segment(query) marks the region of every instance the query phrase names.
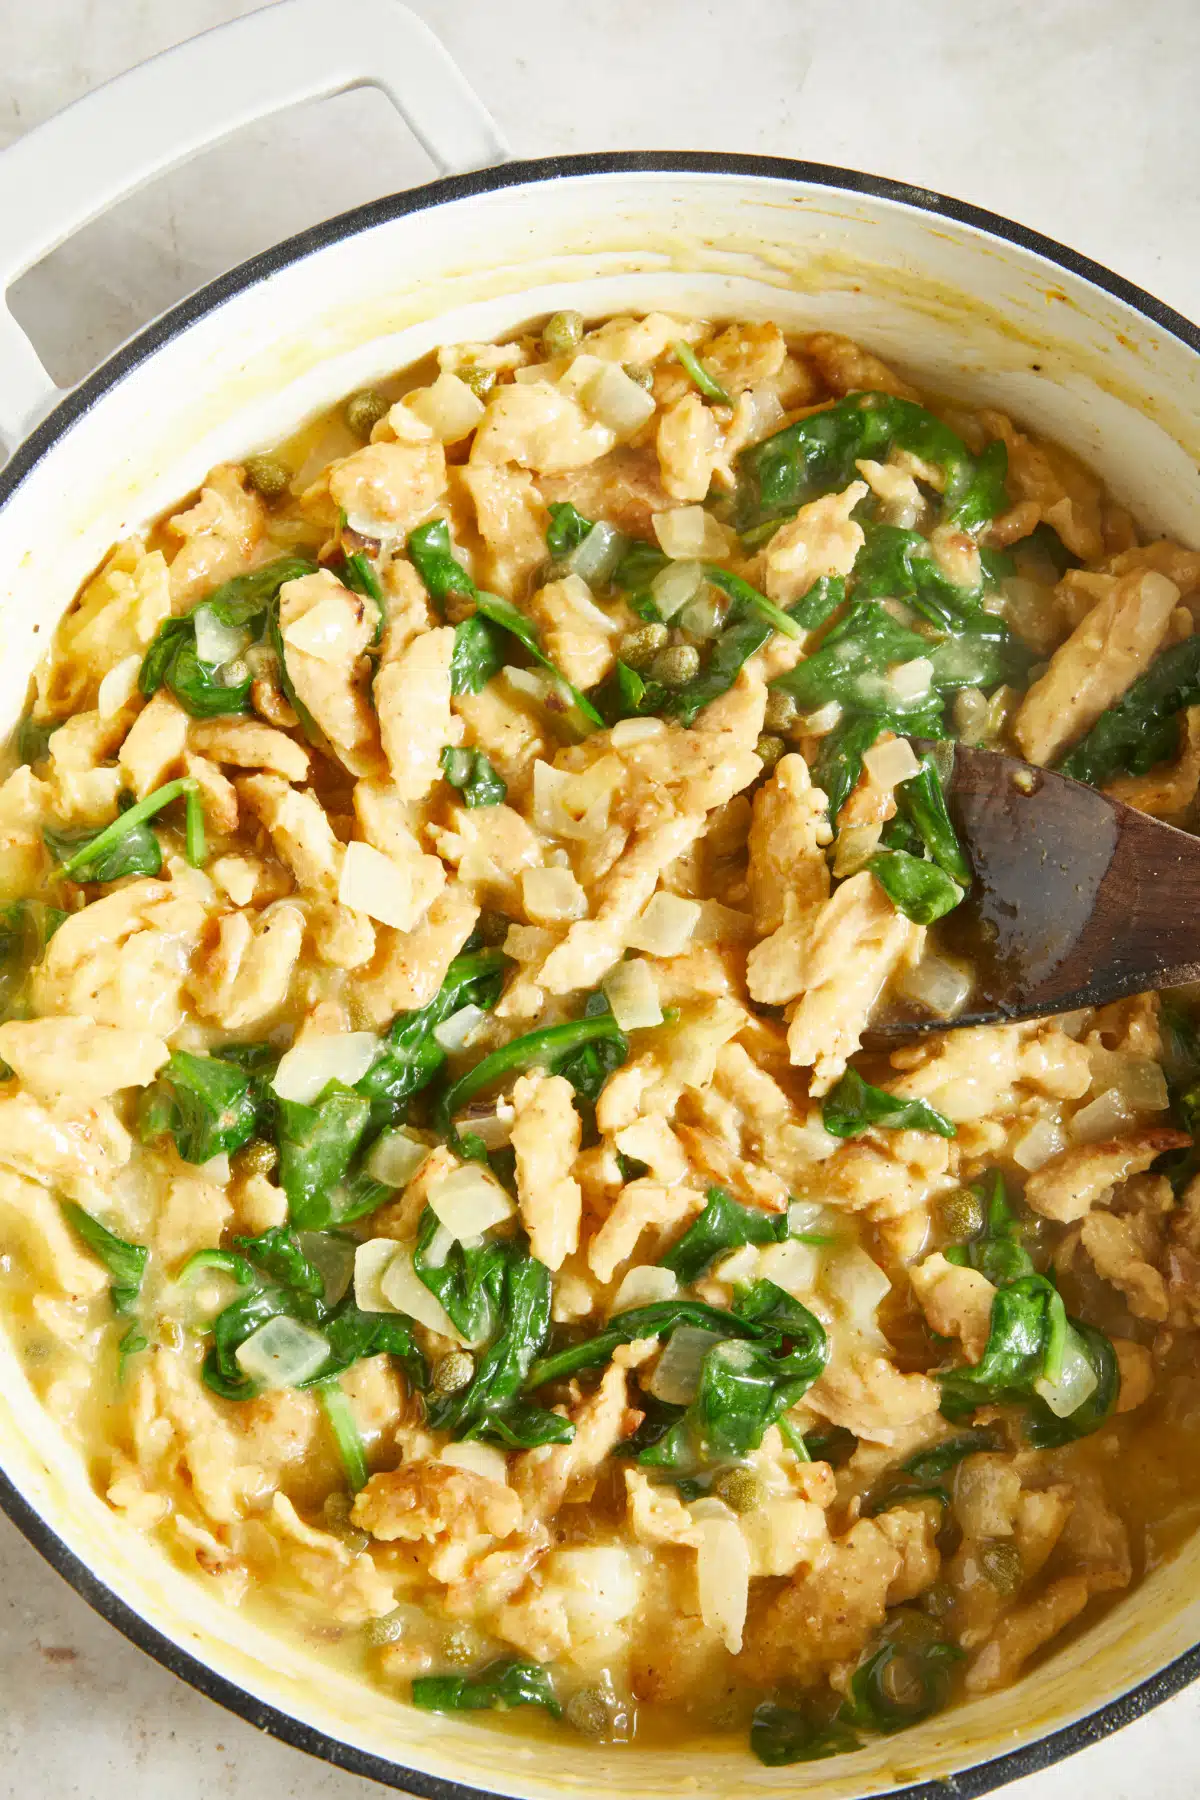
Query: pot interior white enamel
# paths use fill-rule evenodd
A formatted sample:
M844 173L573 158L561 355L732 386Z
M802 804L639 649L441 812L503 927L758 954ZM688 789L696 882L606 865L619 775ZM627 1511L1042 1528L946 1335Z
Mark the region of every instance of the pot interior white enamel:
M453 339L491 337L558 306L592 315L645 310L778 319L786 328L829 327L860 337L929 390L995 403L1075 449L1148 527L1200 543L1200 339L1182 322L1064 253L1063 261L932 197L750 159L612 159L510 169L443 183L325 227L225 280L155 328L43 425L0 482L0 727L19 716L31 667L78 584L112 543L194 488L211 464L269 443L343 394ZM0 1464L30 1513L9 1498L19 1523L35 1515L135 1618L255 1700L250 1716L321 1752L423 1793L445 1780L517 1795L749 1796L770 1793L874 1794L1004 1757L1144 1684L1200 1639L1200 1540L1147 1578L1098 1623L1015 1686L836 1762L769 1771L726 1743L688 1752L590 1749L565 1756L560 1742L412 1712L322 1664L299 1640L277 1640L166 1562L152 1544L123 1526L92 1490L80 1461L32 1396L12 1347L0 1343ZM973 1774L960 1791L980 1792L1020 1768L1012 1761ZM331 1739L326 1743L264 1715L263 1704ZM1135 1711L1190 1672L1190 1663L1126 1709Z

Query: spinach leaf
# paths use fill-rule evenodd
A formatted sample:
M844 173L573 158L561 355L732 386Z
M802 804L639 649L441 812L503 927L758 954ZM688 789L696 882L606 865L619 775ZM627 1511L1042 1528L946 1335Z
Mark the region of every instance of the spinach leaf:
M343 1372L355 1362L388 1353L400 1363L412 1387L422 1392L428 1385L428 1367L411 1329L411 1323L404 1316L361 1312L350 1295L323 1321L321 1328L330 1346L329 1360L307 1386L313 1386Z
M872 1517L915 1498L935 1497L946 1507L950 1499L941 1479L969 1455L1001 1449L1002 1441L998 1433L990 1428L978 1428L952 1436L930 1449L918 1452L889 1474L863 1498L862 1516Z
M984 614L965 622L940 641L925 648L933 669L931 683L938 694L945 695L967 687L975 687L989 692L1002 683L1024 687L1034 655L1009 629L1003 620Z
M901 811L915 829L931 859L962 888L970 887L974 874L950 819L946 798L935 757L927 752L921 759L920 773L896 785L895 796Z
M62 1210L71 1227L102 1264L113 1279L110 1296L114 1312L120 1316L132 1313L138 1299L149 1255L148 1249L122 1239L74 1202L63 1201Z
M485 949L463 953L451 961L439 992L425 1008L397 1015L384 1039L382 1051L354 1089L371 1102L370 1130L375 1133L400 1117L405 1101L433 1081L446 1063L446 1054L433 1035L436 1027L469 1003L491 1011L500 995L509 961L499 949Z
M584 721L594 727L602 727L605 721L587 696L571 684L541 648L540 635L535 624L510 603L502 598L480 590L476 595L477 611L495 625L517 638L534 660L551 673Z
M384 593L376 569L364 552L356 552L344 557L337 572L339 579L346 588L362 597L371 599L379 610L379 626L375 634L375 642L380 638L383 621Z
M476 584L452 552L448 522L438 518L419 527L409 534L406 546L408 554L431 597L441 606L453 595L474 599L478 592Z
M551 523L544 536L549 553L555 561L561 561L583 542L593 529L594 521L587 519L569 502L550 502L548 508Z
M1037 1449L1058 1447L1094 1432L1113 1414L1118 1400L1120 1388L1120 1367L1112 1342L1104 1333L1073 1318L1070 1322L1078 1348L1082 1349L1097 1378L1097 1384L1091 1395L1067 1418L1059 1418L1039 1395L1034 1397L1024 1422L1028 1441Z
M861 1664L851 1680L850 1699L843 1712L858 1726L888 1734L901 1730L930 1716L946 1704L955 1665L965 1659L965 1652L946 1641L904 1642L898 1636L885 1639Z
M932 414L916 403L878 392L858 392L818 413L813 413L743 451L738 458L739 479L734 522L740 533L770 518L784 517L823 493L843 490L855 477L858 459L883 460L892 446L904 449L939 467L943 473L942 518L964 530L976 531L1008 503L1004 482L1008 458L1002 442L988 447L981 459L973 458L960 438Z
M872 1128L928 1130L947 1138L956 1136L956 1126L922 1099L905 1100L870 1084L854 1068L849 1068L823 1100L822 1119L825 1129L833 1135L845 1139L856 1137Z
M769 1214L759 1208L740 1205L718 1186L708 1188L704 1210L667 1254L660 1259L659 1265L674 1272L682 1286L687 1286L699 1279L718 1255L746 1244L764 1244L784 1241L789 1234L787 1213Z
M821 576L814 582L801 599L788 608L788 613L803 630L810 632L817 630L826 623L846 600L846 579L839 576Z
M607 725L612 725L621 719L633 716L644 716L660 712L672 698L671 692L659 683L647 680L637 671L618 659L613 669L603 682L591 690L589 696ZM691 723L690 719L683 717L683 723ZM684 717L681 708L678 716Z
M34 964L39 961L51 937L68 916L64 910L33 900L22 900L0 908L0 1017L9 1015Z
M697 390L706 398L725 405L734 404L727 392L705 366L686 342L681 339L674 342L671 347L676 359L686 372Z
M989 1338L980 1362L945 1372L939 1378L942 1388L942 1409L947 1417L958 1418L982 1404L1028 1399L1032 1394L1035 1381L1060 1367L1068 1323L1064 1304L1054 1285L1044 1276L1033 1274L1020 1276L997 1290L992 1303Z
M750 1729L750 1747L761 1763L772 1768L852 1753L862 1747L858 1736L839 1714L824 1717L813 1708L789 1707L773 1702L761 1702L755 1710Z
M467 1343L478 1344L489 1340L495 1333L501 1309L508 1250L499 1240L485 1238L474 1246L455 1241L441 1263L431 1265L427 1255L441 1227L437 1216L428 1205L420 1217L412 1267L424 1285L436 1296Z
M237 1151L254 1135L259 1117L251 1077L231 1061L175 1050L154 1081L142 1094L138 1117L139 1136L144 1143L169 1131L184 1162L200 1164L221 1153Z
M896 695L886 677L891 666L925 656L930 648L927 640L899 623L879 601L854 601L845 617L827 633L819 649L773 682L772 686L790 694L802 709L814 710L833 700L855 709L902 718L930 711L928 692L907 700Z
M873 525L866 527L864 544L858 553L853 568L855 601L885 597L902 600L942 631L952 631L980 611L986 586L982 579L972 588L953 583L943 572L934 555L930 541L919 532L890 525Z
M530 1393L551 1382L562 1380L582 1370L604 1366L609 1362L615 1349L640 1337L668 1337L679 1325L689 1325L722 1336L740 1337L754 1335L734 1313L691 1300L672 1300L653 1303L613 1315L604 1331L544 1357L531 1367L527 1388Z
M638 539L628 549L614 572L613 580L615 585L635 594L639 594L649 588L654 579L667 565L670 560L659 547ZM655 622L659 617L656 607L651 622Z
M233 1239L235 1251L266 1276L292 1291L297 1300L298 1316L311 1323L320 1323L325 1315L325 1282L318 1269L305 1253L294 1234L285 1226L272 1228L256 1237L238 1236Z
M197 654L195 615L202 605L223 625L233 628L243 627L260 636L269 609L285 583L316 571L317 564L303 557L288 556L234 578L213 590L184 615L165 620L147 651L139 676L140 691L149 697L165 683L192 717L205 718L245 712L252 683L249 674L229 685L222 681L219 667L202 661Z
M31 713L26 713L20 720L15 736L15 747L19 764L33 766L45 759L49 750L49 740L65 721L60 719L37 720Z
M935 863L914 856L903 850L881 850L871 857L866 865L899 910L919 925L928 925L955 908L964 899L964 890Z
M157 875L162 865L161 847L146 822L177 798L194 794L196 785L191 778L180 778L164 785L136 803L127 803L114 822L96 832L56 833L46 829L43 834L48 848L59 863L58 876L84 882L111 882L130 875Z
M424 1710L444 1712L487 1710L505 1710L524 1705L542 1706L555 1718L562 1717L562 1708L555 1695L548 1670L540 1663L504 1656L474 1675L416 1677L412 1682L412 1704Z
M984 1230L965 1245L948 1247L944 1253L947 1260L957 1265L974 1268L997 1286L1035 1273L1034 1263L1023 1241L1024 1233L1022 1225L1009 1204L1001 1170L994 1169L982 1177L970 1190L984 1206Z
M464 804L469 808L486 807L502 803L507 796L507 786L482 750L447 746L441 752L440 764L448 784L461 793Z
M1192 636L1160 653L1115 705L1109 708L1060 764L1060 773L1100 787L1122 772L1142 774L1172 751L1159 729L1180 711L1200 701L1200 636Z
M288 1199L290 1224L301 1229L323 1229L334 1219L334 1191L345 1176L371 1119L372 1103L368 1097L336 1081L330 1081L313 1106L278 1098L279 1181Z
M356 1420L348 1399L337 1378L329 1378L316 1384L316 1394L328 1421L351 1492L356 1493L365 1485L368 1478L366 1447L358 1428Z
M799 640L804 636L804 629L791 616L742 578L716 565L706 564L703 569L707 581L725 594L747 612L757 614L766 622L785 636Z
M574 1425L557 1414L536 1407L522 1398L534 1360L544 1345L549 1330L552 1287L550 1272L515 1242L491 1245L495 1260L486 1275L487 1296L500 1322L498 1332L476 1365L474 1377L464 1390L445 1396L430 1394L425 1401L431 1427L450 1432L454 1437L480 1439L511 1447L533 1447L540 1444L572 1441Z
M456 626L450 669L452 694L480 693L488 681L504 664L504 635L500 629L478 612Z
M608 1010L579 1020L545 1028L524 1035L488 1055L442 1092L435 1107L435 1124L443 1133L451 1130L451 1119L480 1091L512 1075L537 1067L565 1075L585 1099L594 1099L613 1068L623 1063L628 1053L628 1041Z

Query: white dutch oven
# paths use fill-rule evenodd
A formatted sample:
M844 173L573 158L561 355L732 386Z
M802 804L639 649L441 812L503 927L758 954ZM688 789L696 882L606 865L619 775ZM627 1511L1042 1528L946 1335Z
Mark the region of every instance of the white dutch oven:
M934 391L983 397L1071 445L1152 528L1200 542L1200 332L1158 302L1078 255L996 217L925 192L849 172L781 160L698 154L596 156L494 167L506 153L485 113L423 25L389 0L287 0L172 51L89 96L0 155L0 290L106 205L211 140L289 103L375 83L391 97L447 178L338 218L247 264L174 309L65 398L56 391L12 319L0 309L0 430L17 448L0 478L0 729L18 718L32 664L78 585L112 543L194 488L212 463L272 443L309 415L449 339L489 337L560 306L592 315L649 309L777 319L788 329L828 326L860 337ZM0 1343L0 1504L61 1574L125 1634L206 1693L291 1743L397 1787L448 1800L457 1785L521 1796L699 1796L938 1794L977 1795L1093 1740L1163 1699L1200 1670L1200 1541L1149 1577L1100 1622L1014 1687L837 1762L768 1771L725 1742L675 1752L584 1748L420 1714L328 1668L296 1642L269 1636L121 1524L93 1492L79 1459L46 1418L8 1344Z

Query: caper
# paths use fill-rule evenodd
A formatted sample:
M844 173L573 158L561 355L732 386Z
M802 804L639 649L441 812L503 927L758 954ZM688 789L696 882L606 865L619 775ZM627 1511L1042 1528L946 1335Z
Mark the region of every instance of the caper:
M691 645L680 644L666 647L656 654L649 666L649 672L652 678L663 686L671 688L682 688L699 674L701 660L699 651Z
M774 733L783 733L789 731L794 725L799 713L799 708L794 698L782 689L769 689L767 697L764 719L765 730Z
M577 1690L566 1704L565 1715L569 1723L581 1734L592 1737L606 1736L611 1726L611 1710L609 1700L603 1690L597 1687L585 1687Z
M953 1588L947 1581L937 1581L925 1590L920 1599L920 1604L925 1612L933 1619L938 1620L946 1618L954 1609L956 1598Z
M510 920L502 913L491 909L482 911L477 921L476 929L480 936L485 947L493 948L503 946L510 927Z
M776 735L764 732L757 739L755 750L767 771L772 770L785 753L787 747L783 739Z
M250 486L264 498L269 500L277 498L288 489L292 474L283 462L274 456L260 454L247 457L243 465L246 478Z
M366 389L353 394L346 403L344 413L346 423L353 433L364 440L369 438L374 427L390 410L390 401L376 390Z
M1005 1541L995 1541L985 1545L979 1552L980 1569L989 1583L1003 1596L1010 1596L1018 1590L1024 1578L1023 1564L1019 1551L1015 1544Z
M713 1491L734 1513L743 1514L754 1511L762 1504L764 1496L763 1484L759 1476L749 1468L739 1467L724 1471L713 1484Z
M469 1353L460 1350L451 1352L439 1360L433 1372L432 1387L434 1394L447 1395L460 1391L469 1384L475 1373L474 1360Z
M985 1221L983 1201L970 1188L960 1187L941 1197L938 1203L938 1214L941 1227L948 1238L955 1241L964 1241L977 1235L983 1228Z
M275 1145L263 1139L253 1139L236 1155L236 1169L238 1174L246 1176L255 1175L267 1176L273 1172L279 1162L279 1151Z
M624 373L639 386L648 391L653 391L654 375L652 370L648 365L628 363L623 365Z
M551 359L569 356L576 350L583 335L584 322L581 314L575 311L559 311L549 317L542 331L542 348L546 356Z
M379 1648L399 1641L404 1636L405 1624L403 1609L398 1610L387 1615L368 1621L363 1628L363 1634L365 1641L370 1647Z
M648 623L639 629L628 632L620 640L618 653L620 658L628 667L639 670L648 667L656 655L667 646L669 638L669 628L663 623Z
M475 365L461 365L455 372L460 380L469 388L476 397L482 401L486 399L496 382L496 375L494 371Z

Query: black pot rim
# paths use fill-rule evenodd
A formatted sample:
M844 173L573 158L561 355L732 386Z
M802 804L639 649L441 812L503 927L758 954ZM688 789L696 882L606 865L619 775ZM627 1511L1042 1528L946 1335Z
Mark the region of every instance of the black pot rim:
M1127 305L1199 354L1200 329L1170 306L1083 254L996 213L935 192L853 170L786 158L727 153L646 151L594 153L515 162L446 178L352 209L270 248L195 291L126 343L52 408L0 471L0 507L5 504L36 466L100 399L173 338L244 291L319 250L402 216L507 188L593 175L645 173L731 175L808 185L880 199L952 221L1034 253ZM423 1774L354 1747L256 1698L180 1647L139 1615L77 1557L0 1469L0 1508L39 1552L93 1609L138 1647L202 1694L280 1741L355 1774L428 1800L490 1800L481 1790ZM1091 1746L1174 1695L1200 1676L1200 1643L1134 1688L1047 1736L948 1776L902 1787L876 1790L879 1800L943 1800L950 1789L963 1800L972 1800Z

